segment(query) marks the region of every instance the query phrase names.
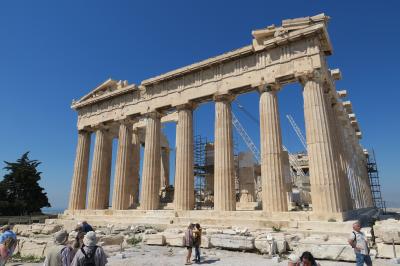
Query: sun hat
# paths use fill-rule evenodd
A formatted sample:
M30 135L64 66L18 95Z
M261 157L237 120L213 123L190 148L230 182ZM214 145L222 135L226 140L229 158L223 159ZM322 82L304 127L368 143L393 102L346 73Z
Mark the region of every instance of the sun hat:
M60 245L62 245L66 243L68 239L68 234L66 230L61 230L57 232L54 235L54 240L55 244Z
M89 247L94 246L96 246L97 242L97 240L96 233L92 231L89 231L84 237L83 241L84 245Z
M291 253L293 254L290 254L288 258L290 262L295 263L299 262L300 260L299 256L296 256L298 255Z

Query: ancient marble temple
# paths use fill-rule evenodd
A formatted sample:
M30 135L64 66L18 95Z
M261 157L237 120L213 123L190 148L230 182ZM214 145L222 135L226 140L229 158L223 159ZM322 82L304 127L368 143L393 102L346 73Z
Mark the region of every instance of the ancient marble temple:
M346 91L337 91L335 82L341 78L340 70L328 68L326 57L332 55L332 48L327 29L329 17L322 14L317 16L283 20L281 26L272 26L252 32L253 39L249 45L203 61L142 81L140 85L109 79L79 100L73 102L72 107L78 114L76 155L68 211L89 210L156 210L160 208L160 186L168 181L169 151L162 133L162 123L176 121L176 157L173 208L177 211L194 210L193 137L193 113L200 104L207 102L215 102L215 124L214 211L237 212L234 185L234 169L231 102L240 94L255 91L259 92L262 200L262 213L288 213L288 207L283 174L288 164L284 162L278 101L279 93L290 83L301 83L303 92L304 111L312 202L312 212L322 217L327 217L331 214L341 214L360 208L367 208L373 205L366 165L366 158L359 140L362 136L358 122L350 102L343 99L347 96ZM117 152L115 158L115 172L111 173L113 139L118 139ZM140 158L140 144L144 144L144 156ZM114 179L113 191L110 191L111 174ZM90 168L89 163L91 144L93 152ZM143 169L139 177L139 166L142 159ZM93 144L90 135L95 135Z

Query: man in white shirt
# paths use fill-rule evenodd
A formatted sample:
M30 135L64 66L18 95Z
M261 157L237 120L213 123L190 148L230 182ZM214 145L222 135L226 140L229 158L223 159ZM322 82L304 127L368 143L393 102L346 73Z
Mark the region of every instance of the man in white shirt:
M354 249L356 256L356 265L359 266L364 266L364 262L367 266L372 266L372 262L370 257L369 254L369 249L366 236L365 236L363 232L361 232L361 226L360 222L355 222L353 225L353 231L350 236L348 242Z

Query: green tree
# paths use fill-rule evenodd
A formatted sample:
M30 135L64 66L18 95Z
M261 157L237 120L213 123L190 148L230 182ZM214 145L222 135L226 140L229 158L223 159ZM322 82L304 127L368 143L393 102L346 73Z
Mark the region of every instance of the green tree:
M41 172L36 171L41 162L34 160L29 160L28 156L29 152L26 152L22 157L15 162L3 162L7 165L3 168L8 172L0 183L0 211L2 215L24 215L41 212L41 207L51 207L48 201L47 194L44 190L38 183L41 178Z

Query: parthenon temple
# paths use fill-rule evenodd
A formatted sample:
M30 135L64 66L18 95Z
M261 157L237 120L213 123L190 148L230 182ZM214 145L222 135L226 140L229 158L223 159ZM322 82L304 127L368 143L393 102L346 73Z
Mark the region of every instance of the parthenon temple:
M345 90L337 90L335 83L342 78L339 69L329 69L327 58L333 51L327 28L329 17L323 14L315 16L283 20L281 26L272 25L265 28L252 31L252 39L249 45L142 81L140 85L130 84L126 81L107 80L85 96L72 103L72 107L78 114L76 155L68 210L63 215L79 217L98 216L114 218L123 216L135 218L155 215L187 218L198 217L211 220L217 217L250 217L262 220L274 219L289 220L294 218L309 220L346 220L358 211L374 207L367 170L366 152L359 142L362 136L359 125ZM259 208L251 210L239 210L235 189L232 111L232 103L238 95L253 91L259 92L261 202ZM310 210L291 211L285 175L289 170L290 165L283 149L278 101L279 94L289 83L301 83L303 92L304 112L308 163ZM208 102L215 102L213 189L212 208L208 211L195 209L194 144L193 113L198 106ZM162 131L162 123L176 121L175 173L173 184L169 184L169 144ZM168 209L164 209L160 197L160 189L170 185L175 189ZM118 139L114 173L112 173L112 139ZM91 135L94 135L93 155L90 161ZM140 154L141 145L145 146L142 158ZM114 178L113 192L111 186L112 174ZM142 171L138 170L142 159Z

